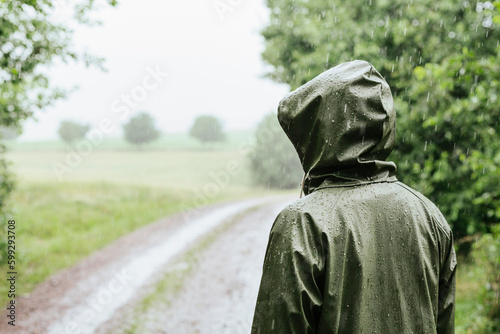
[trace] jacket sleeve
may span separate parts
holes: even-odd
[[[271,230],[269,241],[264,262],[263,273],[252,328],[252,334],[276,333],[299,334],[316,333],[317,320],[321,311],[322,299],[322,270],[323,263],[319,235],[309,214],[295,212],[291,209],[285,209],[277,217]]]
[[[455,276],[456,270],[456,256],[453,243],[453,237],[451,231],[448,232],[441,242],[441,246],[442,250],[441,255],[442,260],[440,273],[439,276],[439,293],[438,308],[437,331],[438,334],[454,334],[455,294],[455,290],[456,280]]]

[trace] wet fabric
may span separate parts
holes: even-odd
[[[456,260],[451,230],[438,208],[424,196],[396,179],[396,164],[386,161],[395,143],[395,116],[391,91],[387,83],[370,63],[356,60],[330,69],[286,96],[280,103],[277,118],[296,149],[306,175],[304,191],[307,195],[282,210],[271,229],[252,329],[254,333],[454,333],[454,313]]]

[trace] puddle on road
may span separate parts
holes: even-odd
[[[190,244],[198,238],[238,213],[257,205],[269,202],[269,199],[256,199],[233,204],[229,204],[217,209],[210,213],[187,222],[161,244],[153,246],[134,258],[130,263],[117,271],[104,275],[102,271],[95,275],[105,276],[109,278],[93,290],[83,303],[68,310],[62,317],[60,321],[52,325],[48,330],[48,334],[82,334],[93,333],[101,325],[111,318],[117,309],[126,304],[152,275],[174,257],[180,253]],[[88,281],[86,286],[90,285],[94,280],[92,276]],[[86,282],[82,282],[84,287]]]

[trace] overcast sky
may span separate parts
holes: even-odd
[[[197,115],[210,114],[219,117],[227,130],[246,129],[254,127],[265,114],[276,111],[277,103],[288,91],[288,86],[275,83],[262,77],[270,69],[261,61],[260,54],[265,46],[259,32],[268,20],[268,12],[263,0],[193,0],[189,1],[135,0],[120,0],[118,7],[101,9],[94,16],[103,20],[103,25],[92,27],[77,27],[74,37],[76,47],[106,58],[107,73],[77,65],[57,64],[48,69],[54,84],[61,87],[79,87],[65,100],[59,101],[43,112],[36,114],[37,121],[25,122],[22,140],[31,140],[56,138],[60,120],[73,120],[89,124],[95,129],[101,120],[107,118],[112,120],[116,126],[115,136],[120,135],[121,125],[133,114],[142,110],[150,112],[155,118],[160,129],[166,133],[186,132]],[[56,13],[61,21],[68,15],[63,5]]]

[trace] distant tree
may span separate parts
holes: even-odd
[[[275,114],[269,114],[260,123],[255,134],[255,145],[250,153],[251,174],[254,182],[267,187],[285,189],[297,187],[302,179],[303,171],[298,156],[293,146],[283,131],[279,123]]]
[[[203,115],[197,117],[193,125],[190,130],[189,135],[197,139],[202,142],[219,142],[227,140],[225,134],[223,131],[222,126],[219,120],[215,117],[207,115]]]
[[[154,120],[152,116],[145,112],[141,112],[135,116],[130,119],[128,123],[123,126],[124,134],[126,141],[136,146],[140,147],[144,144],[155,140],[159,138],[160,132],[155,126]]]
[[[67,143],[71,145],[76,141],[83,139],[90,128],[90,126],[81,124],[71,121],[62,121],[59,128],[58,133],[62,140]]]

